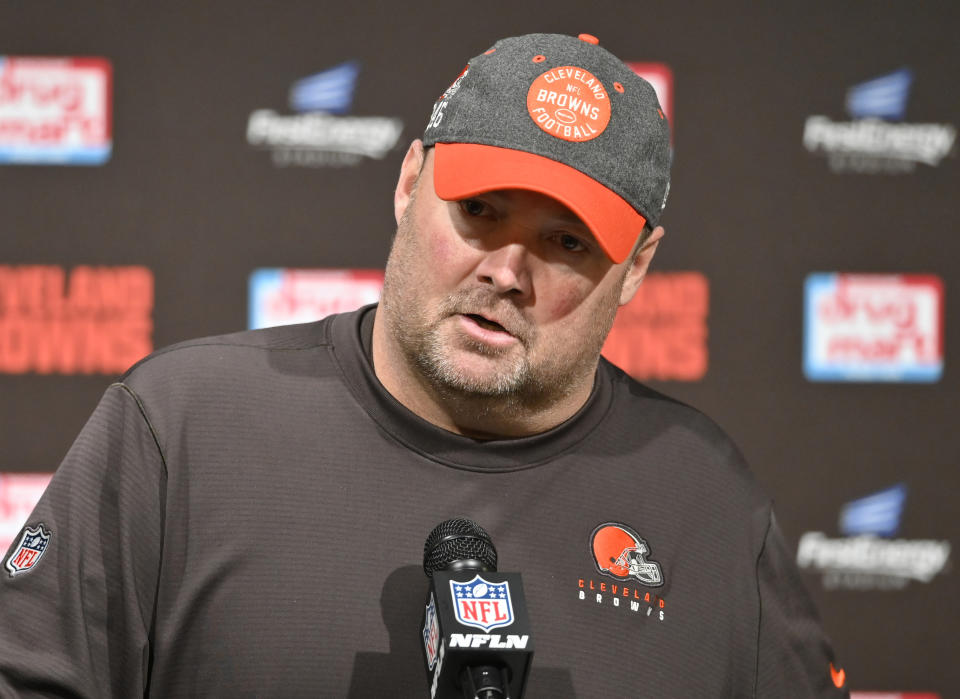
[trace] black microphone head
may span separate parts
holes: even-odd
[[[423,564],[424,571],[429,578],[436,571],[449,571],[472,570],[489,572],[497,570],[497,552],[488,533],[476,523],[466,518],[454,518],[441,523],[432,530],[425,542]]]

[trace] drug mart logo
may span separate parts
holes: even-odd
[[[551,135],[572,142],[588,141],[600,135],[608,125],[611,114],[610,100],[605,88],[598,78],[587,70],[574,66],[564,66],[547,71],[534,79],[528,91],[527,106],[529,115],[542,130]]]
[[[831,170],[835,172],[896,174],[913,172],[918,163],[936,167],[952,151],[956,137],[956,126],[949,124],[904,122],[909,94],[914,78],[912,70],[904,68],[854,86],[848,90],[845,105],[850,121],[833,121],[830,117],[819,115],[807,117],[803,137],[804,147],[810,152],[827,156]]]
[[[249,277],[249,328],[253,329],[314,321],[332,314],[351,311],[378,301],[382,290],[384,275],[383,270],[355,269],[299,269],[264,268],[255,270]]]
[[[492,629],[511,625],[514,621],[514,615],[508,582],[492,583],[477,575],[468,582],[449,581],[456,620],[463,625],[479,628],[488,632]]]
[[[840,538],[830,538],[822,532],[806,532],[798,544],[797,563],[800,568],[821,574],[825,589],[902,589],[912,581],[928,583],[947,566],[951,545],[946,540],[911,540],[895,537],[898,533],[907,495],[906,484],[897,485],[848,503],[841,510],[839,521]]]
[[[810,381],[900,382],[936,382],[942,376],[944,356],[943,343],[943,282],[934,275],[869,275],[816,273],[807,277],[805,287],[804,373]]]
[[[93,165],[101,165],[109,159],[112,148],[111,106],[112,98],[112,72],[110,63],[104,58],[41,58],[0,56],[0,164]]]
[[[381,159],[396,146],[404,126],[399,118],[371,116],[348,116],[361,64],[356,61],[349,61],[293,83],[288,103],[295,114],[282,115],[270,109],[258,109],[250,115],[247,127],[247,141],[252,146],[270,151],[275,166],[304,166],[313,167],[358,165],[364,158]]]

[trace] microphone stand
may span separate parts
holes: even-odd
[[[461,679],[464,699],[511,699],[509,693],[509,680],[505,667],[488,666],[466,667],[461,674]]]

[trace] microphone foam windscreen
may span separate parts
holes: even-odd
[[[467,518],[454,518],[441,523],[432,530],[425,542],[423,564],[424,571],[428,577],[432,577],[434,571],[445,570],[458,561],[475,561],[478,565],[472,567],[496,572],[497,552],[488,533],[476,523]]]

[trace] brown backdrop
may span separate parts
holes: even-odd
[[[657,271],[693,273],[708,283],[707,371],[694,381],[651,381],[656,387],[709,413],[733,435],[776,500],[782,525],[794,545],[807,530],[838,537],[837,519],[843,504],[901,481],[909,487],[899,537],[960,542],[957,519],[960,430],[956,430],[958,327],[950,313],[954,284],[960,277],[957,157],[899,174],[833,173],[826,155],[805,150],[802,132],[811,114],[850,122],[843,103],[849,88],[907,65],[914,73],[904,123],[960,124],[958,10],[953,3],[662,3],[610,2],[597,9],[565,0],[536,6],[513,2],[470,4],[176,2],[140,7],[112,0],[85,4],[37,0],[0,6],[0,54],[10,56],[98,56],[109,60],[113,70],[113,152],[104,166],[0,166],[0,266],[15,271],[35,265],[88,279],[65,291],[98,299],[73,308],[88,330],[50,341],[88,359],[0,369],[0,473],[53,471],[107,384],[140,352],[194,336],[240,330],[247,325],[247,277],[257,268],[380,268],[394,227],[390,199],[404,146],[422,131],[432,104],[466,61],[502,36],[533,31],[590,32],[625,60],[668,64],[674,75],[675,167]],[[813,272],[931,274],[945,283],[945,370],[937,382],[809,382],[802,371],[805,278]],[[949,565],[929,582],[914,581],[897,590],[827,590],[813,571],[806,575],[854,689],[934,691],[960,697],[960,667],[956,662],[958,605],[955,574]],[[356,164],[277,165],[272,150],[248,143],[248,118],[262,108],[289,117],[288,92],[293,82],[349,60],[361,63],[350,116],[396,118],[404,123],[399,142],[382,160],[363,156]],[[58,302],[42,297],[36,322],[57,314]],[[95,351],[90,344],[114,331],[112,346]]]

